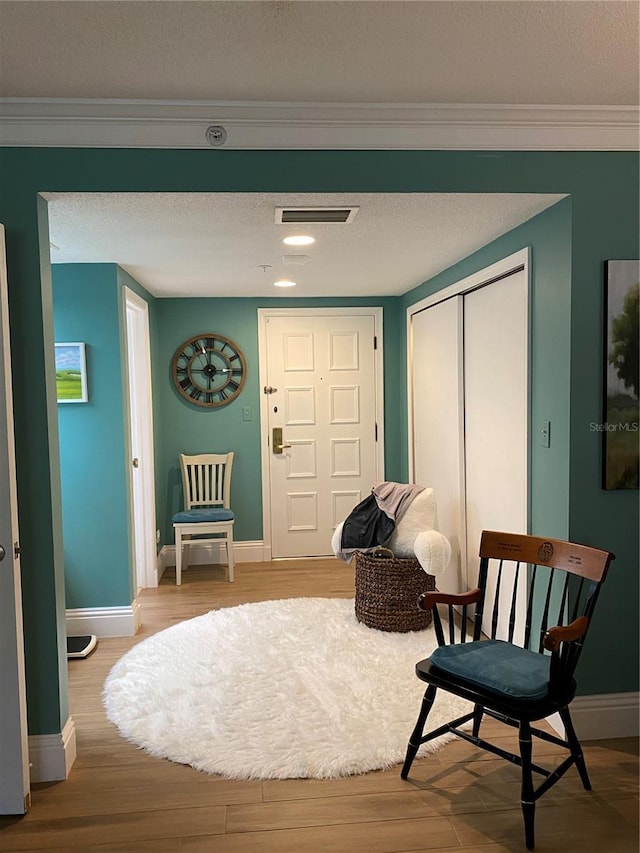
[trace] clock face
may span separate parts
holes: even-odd
[[[175,352],[172,364],[172,375],[177,389],[182,396],[190,402],[202,407],[213,408],[225,405],[232,401],[241,391],[246,379],[246,362],[243,354],[239,347],[226,337],[216,333],[205,333],[188,339]]]

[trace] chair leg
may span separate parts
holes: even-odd
[[[481,723],[483,718],[483,706],[475,704],[474,709],[474,714],[472,732],[473,737],[478,737]]]
[[[228,578],[229,582],[234,582],[234,560],[233,537],[232,533],[229,533],[226,538],[226,543],[228,562]]]
[[[580,743],[576,735],[568,707],[565,707],[559,711],[560,716],[565,728],[565,734],[573,758],[580,776],[584,789],[589,791],[592,789]]]
[[[433,704],[437,690],[435,686],[429,685],[423,697],[421,708],[416,724],[410,738],[407,749],[405,761],[401,773],[401,779],[407,779],[411,767],[421,744],[420,741],[422,737],[426,720]]]
[[[521,721],[519,729],[519,739],[522,768],[521,803],[525,828],[525,842],[528,850],[533,850],[535,845],[534,836],[535,803],[531,764],[532,760],[532,741],[531,728],[529,722]]]
[[[176,572],[176,585],[181,585],[182,559],[182,537],[179,531],[176,529],[175,536],[175,550]]]

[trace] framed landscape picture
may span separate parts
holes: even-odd
[[[640,260],[607,260],[605,264],[605,384],[604,423],[598,426],[603,434],[603,489],[637,489],[639,485],[639,340],[640,315],[639,310]]]
[[[72,342],[68,343],[55,343],[55,359],[57,399],[58,403],[82,403],[88,401],[85,348],[84,342]]]

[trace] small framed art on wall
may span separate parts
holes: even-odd
[[[83,403],[88,401],[85,343],[81,342],[55,343],[55,359],[57,402],[62,403]]]

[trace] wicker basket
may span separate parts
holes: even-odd
[[[421,593],[435,590],[435,577],[425,573],[416,558],[397,558],[390,549],[380,548],[373,552],[367,553],[355,552],[355,613],[358,620],[371,628],[391,632],[404,632],[422,630],[432,622],[432,613],[418,609],[417,600]]]

